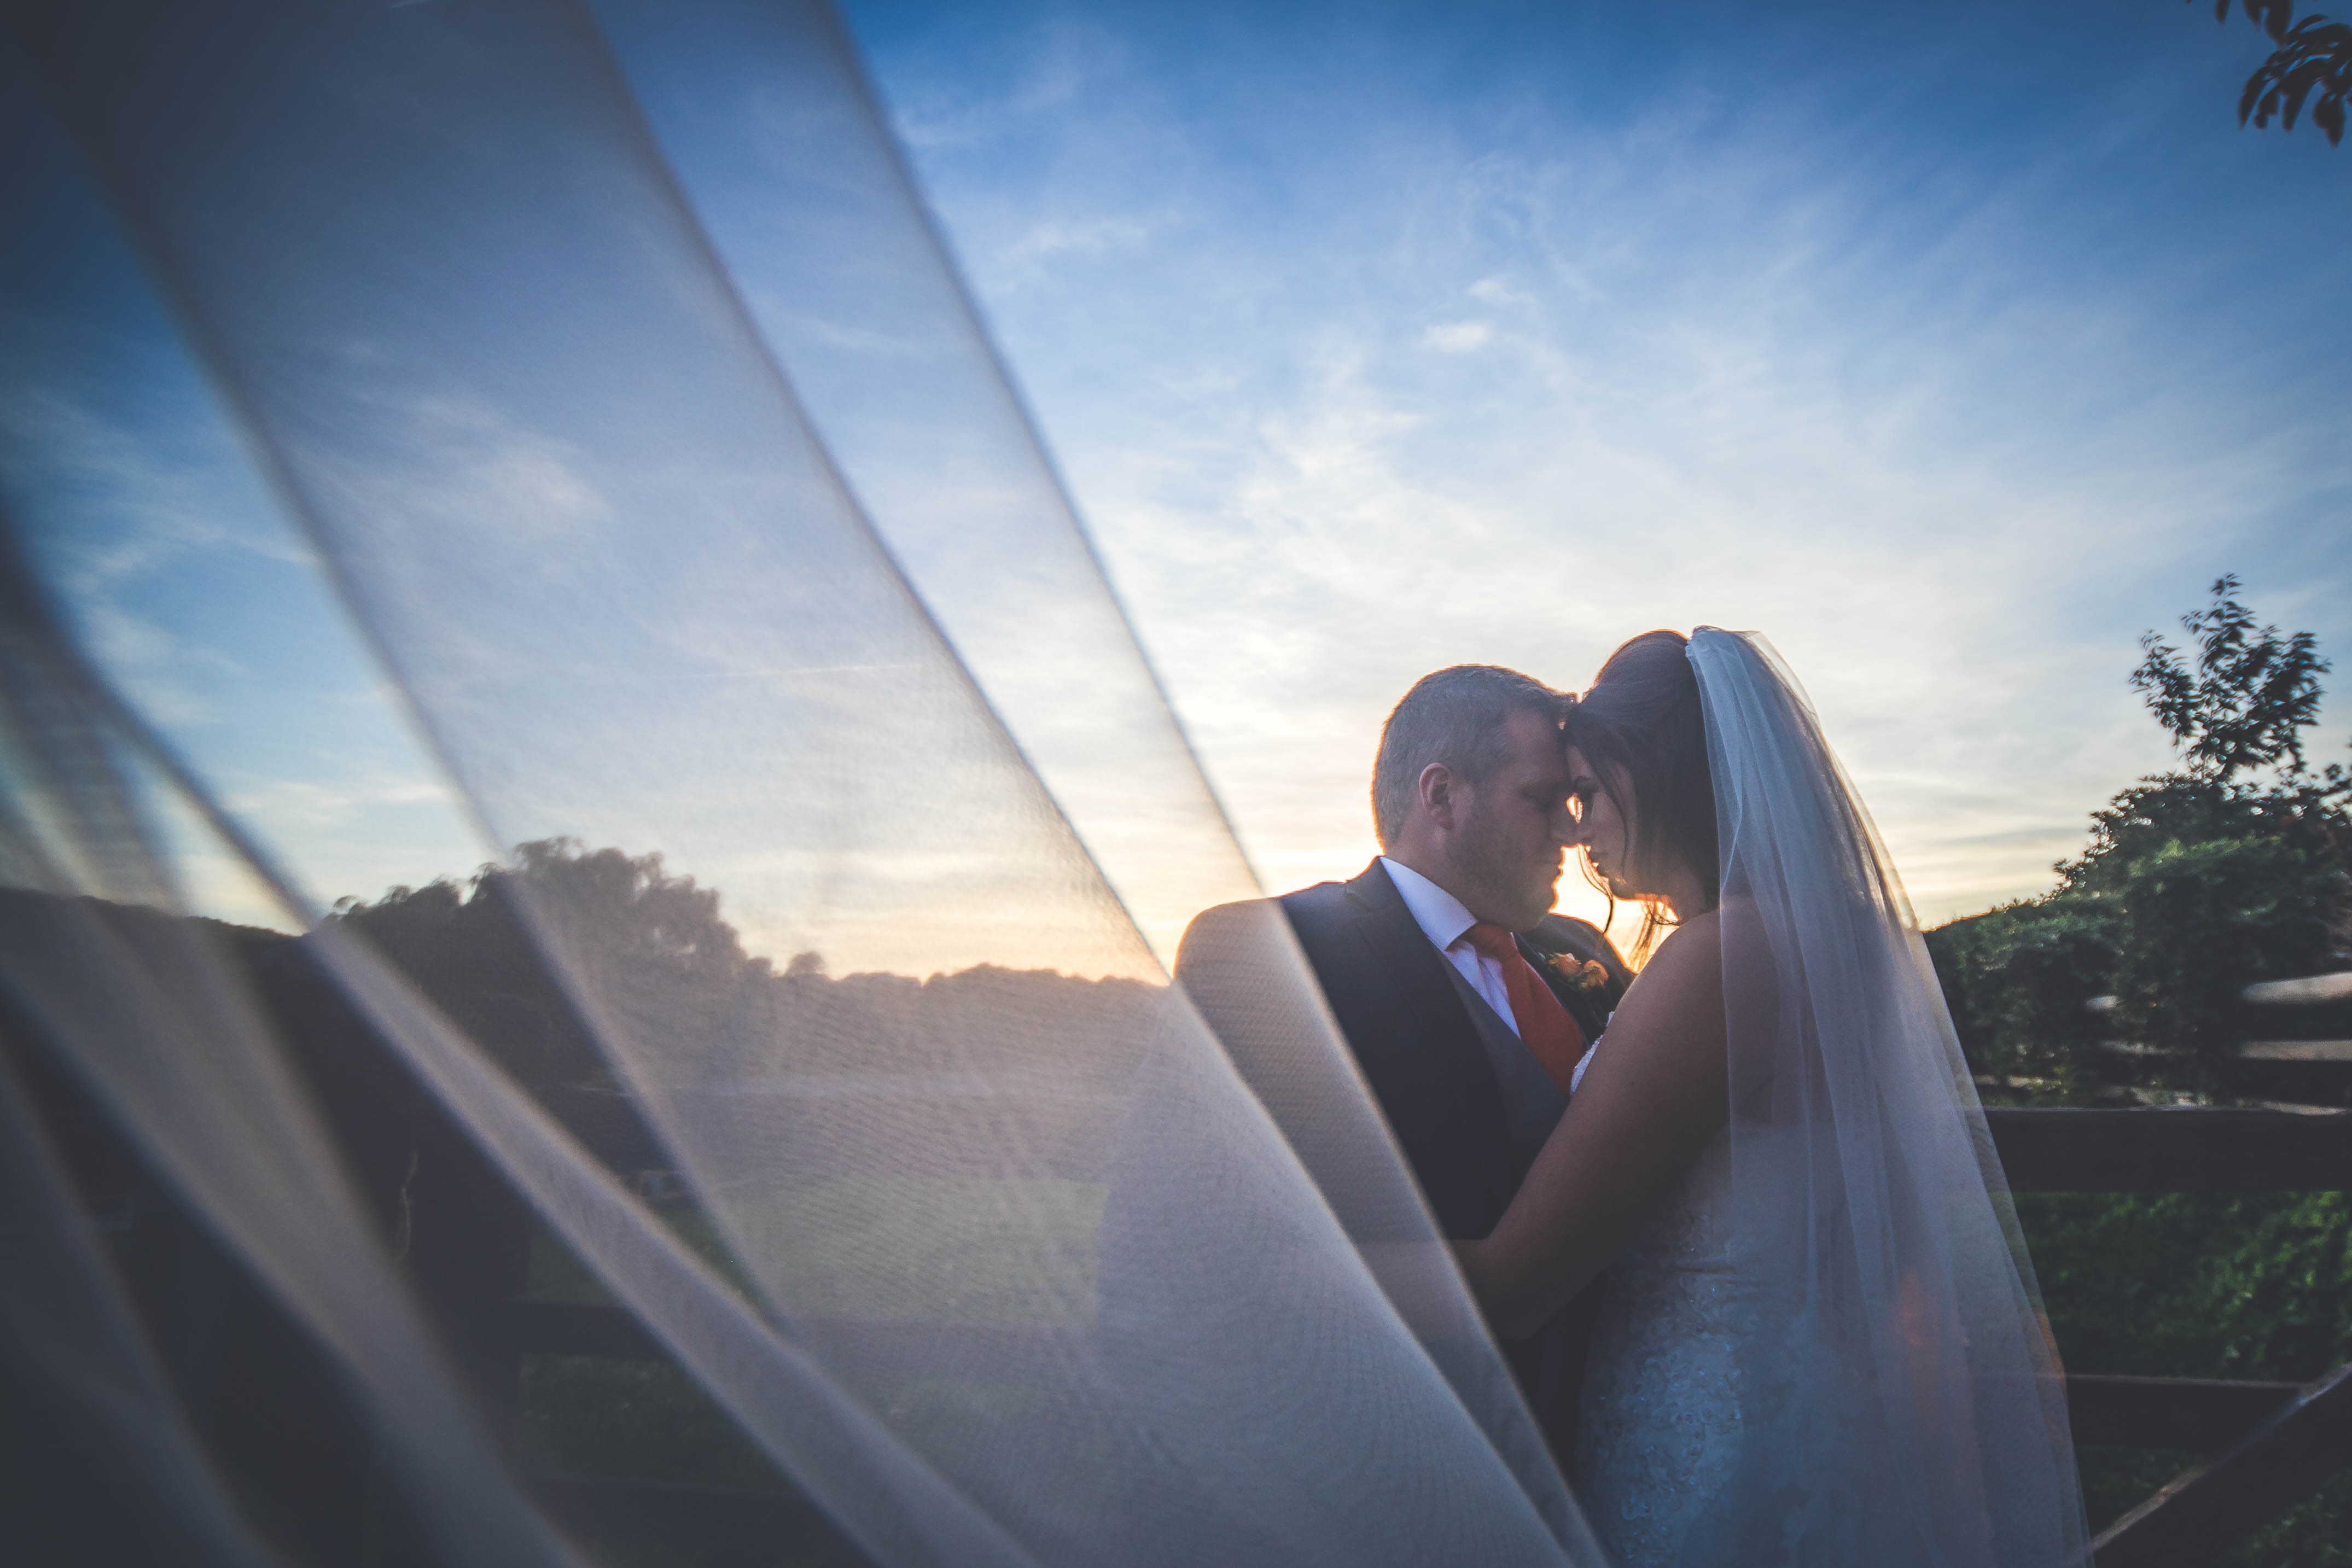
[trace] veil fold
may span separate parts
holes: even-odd
[[[1737,1276],[1748,1316],[1737,1349],[1742,1382],[1743,1460],[1721,1507],[1702,1522],[1704,1560],[1769,1565],[1835,1563],[2017,1568],[2085,1561],[2087,1537],[2066,1418],[2063,1378],[1979,1101],[1897,875],[1794,678],[1761,636],[1700,627],[1687,647],[1702,696],[1717,805],[1731,1098],[1729,1141]]]
[[[876,118],[836,18],[822,6],[508,0],[425,6],[101,0],[13,8],[0,31],[28,116],[71,155],[5,193],[16,232],[43,232],[45,191],[97,192],[130,252],[165,341],[226,427],[419,728],[489,858],[551,840],[657,866],[727,915],[725,940],[637,922],[591,877],[504,873],[526,946],[688,1199],[656,1213],[549,1110],[567,1084],[517,1079],[331,905],[331,863],[119,677],[74,613],[12,622],[0,879],[52,901],[0,925],[0,986],[126,1133],[352,1380],[447,1562],[566,1563],[578,1555],[501,1467],[252,996],[195,927],[180,863],[200,857],[247,880],[547,1229],[877,1563],[1591,1563],[1580,1522],[1283,930],[1256,938],[1291,989],[1262,1035],[1228,1051],[1161,964],[1183,910],[1253,891],[1250,875]],[[0,327],[46,349],[0,371],[9,397],[105,402],[132,450],[166,450],[185,430],[103,372],[124,312],[56,267],[8,274]],[[59,484],[13,447],[0,482],[12,523],[51,538],[137,508],[117,470]],[[46,559],[25,603],[80,586]],[[896,322],[897,350],[863,357],[844,349]],[[696,59],[719,68],[708,101],[691,102]]]

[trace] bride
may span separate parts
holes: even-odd
[[[1605,1547],[1624,1565],[2047,1565],[2084,1560],[2086,1536],[2065,1418],[2062,1376],[1974,1091],[1894,871],[1795,682],[1759,636],[1704,629],[1637,636],[1612,654],[1565,728],[1581,849],[1612,894],[1646,904],[1648,962],[1581,1065],[1569,1108],[1493,1234],[1456,1248],[1478,1301],[1501,1336],[1523,1334],[1593,1281],[1601,1295],[1570,1479]]]

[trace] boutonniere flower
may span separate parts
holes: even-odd
[[[1553,971],[1580,994],[1591,993],[1606,985],[1610,978],[1608,969],[1597,960],[1580,960],[1572,954],[1562,953],[1549,956],[1546,961]]]

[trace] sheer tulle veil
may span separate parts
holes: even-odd
[[[1730,1154],[1738,1277],[1748,1318],[1738,1336],[1744,1455],[1724,1504],[1706,1520],[1694,1561],[1747,1564],[2023,1565],[2084,1562],[2087,1539],[2067,1426],[2062,1376],[1972,1082],[1895,872],[1794,677],[1761,636],[1700,627],[1687,647],[1702,695],[1717,813],[1731,1089]]]
[[[155,1506],[174,1561],[255,1562],[195,1422],[147,1357],[55,1162],[12,1134],[20,1061],[69,1082],[325,1362],[427,1561],[511,1564],[623,1560],[492,1441],[307,1079],[296,1032],[264,1005],[201,897],[224,887],[363,1024],[357,1047],[423,1094],[557,1244],[866,1561],[886,1564],[1594,1563],[1598,1554],[1281,922],[1260,929],[1259,1033],[1219,1041],[1162,963],[1191,913],[1258,891],[909,179],[841,22],[821,0],[469,0],[431,5],[31,0],[0,14],[0,1071],[2,1375],[52,1399],[94,1474]],[[572,1081],[525,1071],[496,1011],[468,1020],[331,907],[349,869],[253,787],[254,752],[151,697],[91,597],[93,555],[226,538],[325,569],[318,612],[416,724],[432,779],[480,836],[417,878],[493,866],[525,980],[581,1041]],[[276,647],[234,709],[318,733],[298,653]],[[617,1168],[571,1115],[583,1082],[637,1118],[646,1149]],[[647,865],[728,923],[723,940],[641,918]],[[189,646],[211,647],[242,613],[232,593],[175,600]],[[618,897],[546,845],[568,842],[625,867]]]

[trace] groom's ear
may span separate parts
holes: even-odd
[[[1449,831],[1455,828],[1457,814],[1463,806],[1462,779],[1444,763],[1432,763],[1423,768],[1417,781],[1418,800],[1423,813],[1440,828]]]

